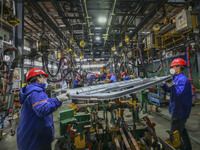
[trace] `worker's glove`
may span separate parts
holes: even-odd
[[[174,86],[173,85],[175,84],[173,80],[174,79],[170,79],[164,82],[168,85],[168,87]]]
[[[61,102],[69,100],[69,99],[66,93],[62,94],[55,97]]]

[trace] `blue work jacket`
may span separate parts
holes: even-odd
[[[173,75],[173,80],[175,84],[169,88],[165,83],[162,87],[163,91],[170,92],[170,98],[169,109],[169,113],[174,117],[180,119],[187,119],[189,116],[191,111],[192,101],[192,93],[191,84],[189,80],[188,81],[187,77],[182,73],[174,76]]]
[[[72,86],[73,89],[78,87],[78,80],[76,79],[74,79],[73,84],[73,88]]]
[[[114,74],[112,77],[111,75],[110,82],[111,83],[117,82],[116,81],[116,76]]]
[[[96,76],[91,76],[89,80],[90,83],[92,83],[95,78],[96,80]]]
[[[125,80],[130,80],[131,79],[127,74],[124,79]]]
[[[54,139],[54,125],[52,113],[57,110],[57,108],[61,106],[62,103],[56,98],[48,98],[47,94],[45,92],[45,85],[47,84],[39,83],[34,83],[22,88],[20,91],[19,97],[20,102],[22,105],[19,122],[17,130],[17,140],[18,150],[38,150],[42,148],[51,144],[51,143]]]
[[[106,76],[105,75],[101,75],[100,77],[101,81],[105,80],[106,78]]]

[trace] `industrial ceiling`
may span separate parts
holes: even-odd
[[[24,34],[26,38],[32,41],[38,41],[43,33],[50,39],[52,48],[60,47],[61,43],[64,43],[65,47],[74,47],[78,55],[79,55],[81,48],[85,54],[89,56],[93,54],[97,58],[110,56],[111,49],[115,44],[118,52],[120,50],[119,43],[123,42],[125,46],[124,38],[127,34],[130,38],[131,42],[134,42],[134,36],[140,31],[145,36],[152,31],[153,24],[159,23],[162,27],[164,15],[171,18],[180,11],[188,4],[182,0],[177,1],[173,0],[101,0],[28,0],[24,0]],[[80,47],[79,44],[83,39],[85,43],[85,48]],[[7,8],[12,9],[11,3],[7,3]],[[4,19],[4,26],[11,27]]]

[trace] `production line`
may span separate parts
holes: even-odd
[[[200,150],[200,132],[199,128],[200,100],[200,0],[0,0],[0,150],[114,150]]]

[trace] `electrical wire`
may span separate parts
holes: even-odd
[[[189,79],[191,79],[190,83],[191,81],[192,91],[193,97],[193,101],[196,102],[195,90],[194,89],[193,81],[191,69],[190,54],[189,56],[190,51],[189,46],[192,42],[189,42],[187,48],[186,49],[187,59],[187,63],[188,71]]]
[[[158,68],[154,71],[151,71],[147,69],[143,59],[142,52],[139,46],[136,48],[133,49],[138,49],[140,54],[140,58],[144,67],[145,71],[149,72],[150,73],[154,73],[159,72],[157,71],[161,68],[162,64],[162,53],[160,59],[160,64]]]
[[[48,74],[52,77],[56,77],[59,73],[61,68],[62,62],[64,59],[68,59],[66,57],[62,57],[59,62],[58,69],[56,73],[57,74],[52,74],[49,69],[48,66],[48,58],[47,57],[45,58],[44,56],[43,62],[44,60],[44,64],[47,70]]]
[[[54,83],[58,82],[62,82],[66,76],[72,72],[72,73],[76,73],[76,74],[80,75],[81,79],[82,78],[80,74],[76,71],[73,71],[72,69],[70,70],[65,74],[60,78],[62,79],[56,80],[52,80],[48,79],[49,82],[53,82]],[[64,71],[68,69],[69,68],[65,69]],[[75,74],[74,79],[76,76]]]

